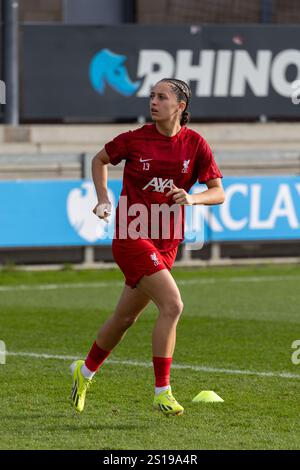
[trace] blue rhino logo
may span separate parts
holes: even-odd
[[[136,92],[140,85],[141,81],[132,82],[129,77],[127,70],[124,64],[126,60],[126,56],[113,53],[107,49],[103,49],[95,55],[91,61],[89,73],[91,82],[94,88],[98,93],[103,94],[107,83],[116,91],[125,96],[131,96]]]

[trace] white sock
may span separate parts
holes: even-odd
[[[81,368],[81,372],[83,376],[87,379],[92,379],[95,374],[95,372],[91,371],[87,368],[85,364],[83,364]]]
[[[156,396],[165,391],[171,389],[170,385],[162,387],[155,387],[155,394]]]

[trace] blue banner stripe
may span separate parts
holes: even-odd
[[[113,236],[114,226],[114,217],[108,225],[96,218],[92,211],[96,203],[96,196],[93,184],[90,180],[45,180],[41,181],[8,181],[0,183],[0,247],[80,246],[85,245],[109,245]],[[195,206],[186,207],[186,242],[200,241],[204,232],[205,242],[216,241],[278,240],[291,240],[300,239],[300,176],[270,176],[268,177],[225,177],[223,182],[226,193],[226,201],[223,205],[211,207]],[[109,196],[115,208],[121,193],[122,180],[111,180],[108,185]],[[192,192],[199,191],[201,185],[194,185]]]

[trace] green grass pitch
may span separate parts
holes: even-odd
[[[300,337],[300,266],[282,266],[176,269],[172,272],[178,283],[185,306],[178,328],[177,342],[171,379],[174,395],[185,408],[183,417],[169,418],[152,411],[153,387],[154,380],[151,364],[151,334],[157,313],[153,304],[149,306],[99,372],[87,396],[86,408],[82,415],[76,415],[70,405],[69,399],[71,383],[69,372],[70,357],[85,357],[99,327],[112,312],[122,288],[123,276],[118,270],[97,271],[21,272],[0,272],[0,339],[5,342],[8,353],[5,366],[0,364],[0,424],[0,449],[211,449],[300,449],[299,408],[300,366],[292,363],[292,343]],[[192,403],[192,398],[202,390],[213,390],[224,399],[224,403],[210,404]]]

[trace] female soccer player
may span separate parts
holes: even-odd
[[[116,213],[115,232],[112,247],[114,258],[125,276],[125,286],[112,316],[103,324],[92,347],[85,360],[75,361],[71,367],[73,377],[72,402],[77,412],[83,411],[87,389],[94,375],[111,352],[124,336],[128,328],[134,323],[152,299],[158,309],[158,317],[154,326],[152,340],[155,393],[153,407],[166,415],[180,415],[185,411],[172,395],[170,384],[170,372],[176,339],[176,327],[183,309],[180,292],[170,272],[176,256],[179,243],[183,238],[182,229],[184,222],[183,205],[200,204],[211,205],[224,203],[224,193],[221,181],[222,175],[216,164],[209,145],[198,133],[186,127],[189,117],[187,110],[191,99],[191,91],[188,85],[180,80],[167,78],[158,82],[152,89],[150,97],[150,111],[154,123],[119,135],[105,146],[94,158],[92,164],[92,174],[99,202],[93,212],[106,222],[112,210],[107,191],[107,163],[115,165],[125,158],[123,187]],[[188,192],[197,180],[207,185],[207,191],[189,196]],[[158,207],[164,207],[163,220],[154,217]]]

